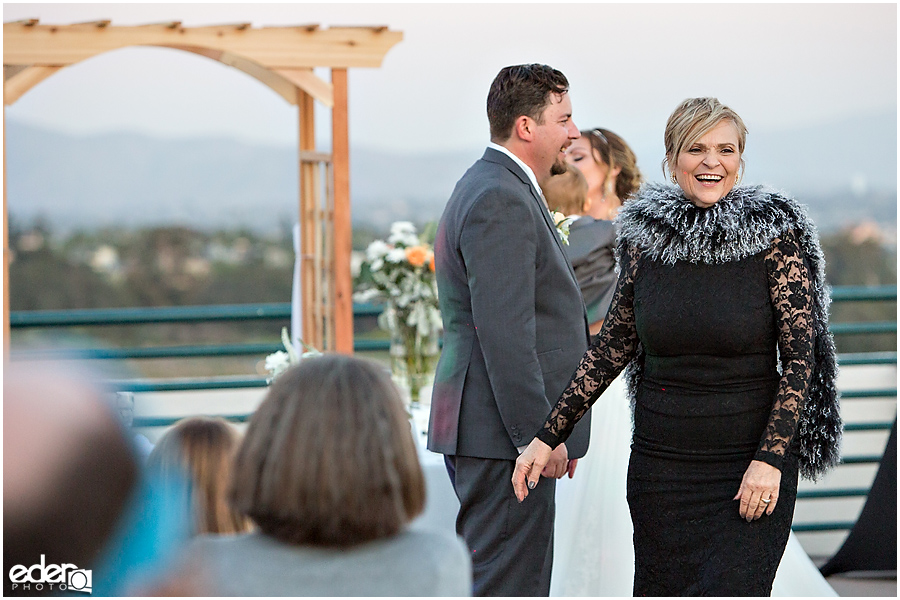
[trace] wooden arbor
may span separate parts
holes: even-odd
[[[317,347],[347,353],[353,350],[349,168],[347,69],[353,67],[379,67],[386,52],[402,39],[402,33],[379,27],[346,27],[321,29],[318,25],[254,28],[247,24],[184,28],[177,22],[137,26],[114,26],[107,21],[68,25],[40,25],[36,19],[4,24],[3,54],[4,64],[4,106],[12,104],[33,87],[61,69],[104,52],[132,46],[152,46],[173,48],[205,56],[253,76],[299,109],[300,220],[302,237],[301,267],[303,290],[303,329],[305,341]],[[9,253],[4,140],[3,250],[4,296],[4,349],[9,350]],[[314,101],[332,108],[332,153],[323,153],[315,149]],[[314,75],[313,67],[331,68],[331,83]]]

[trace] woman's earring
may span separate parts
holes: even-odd
[[[741,180],[742,174],[743,173],[739,171],[739,172],[736,177],[735,182],[735,186],[739,184]]]
[[[670,178],[673,184],[677,185],[677,180],[676,176],[674,172],[670,172]]]

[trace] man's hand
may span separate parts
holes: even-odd
[[[568,455],[566,445],[563,443],[551,452],[548,462],[541,472],[541,476],[558,479],[563,477],[568,471]]]

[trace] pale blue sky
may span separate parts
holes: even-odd
[[[404,40],[387,54],[382,68],[350,70],[351,143],[410,153],[479,147],[488,139],[484,103],[489,84],[500,67],[513,63],[544,62],[564,71],[570,80],[575,122],[582,128],[603,125],[628,137],[660,136],[668,113],[686,96],[715,95],[742,115],[751,130],[789,128],[862,113],[897,111],[897,4],[733,4],[720,2],[699,4],[337,4],[3,4],[3,21],[31,18],[62,24],[110,18],[118,26],[176,20],[192,26],[251,21],[254,26],[319,23],[324,26],[383,25],[404,32]],[[7,118],[70,132],[134,131],[162,137],[219,135],[268,144],[293,145],[296,139],[296,109],[250,77],[203,58],[173,50],[135,48],[109,53],[68,68],[39,85],[6,110]]]

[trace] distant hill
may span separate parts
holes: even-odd
[[[54,229],[93,228],[104,225],[180,224],[203,229],[247,227],[260,232],[276,228],[280,221],[297,219],[298,175],[294,148],[249,145],[229,139],[166,140],[128,133],[78,137],[9,121],[6,129],[8,207],[13,218],[28,221],[42,214]],[[807,205],[823,231],[861,220],[873,220],[896,233],[897,147],[897,114],[880,114],[778,133],[752,132],[745,157],[748,164],[747,182],[769,182],[790,192]],[[383,230],[392,221],[402,219],[423,222],[437,219],[459,176],[481,155],[483,148],[457,152],[396,154],[375,149],[354,147],[351,152],[351,187],[353,220]],[[643,170],[651,180],[661,180],[659,141],[634,139],[633,144]]]

